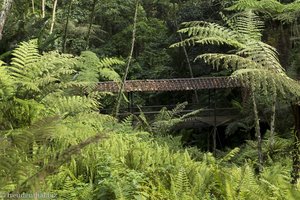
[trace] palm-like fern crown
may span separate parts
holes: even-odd
[[[204,59],[205,62],[212,64],[214,68],[224,67],[225,68],[231,68],[235,70],[231,77],[239,78],[245,86],[271,93],[275,92],[286,97],[287,93],[294,97],[298,97],[300,94],[300,87],[298,83],[286,75],[285,71],[279,63],[278,54],[275,48],[261,41],[261,31],[263,28],[263,23],[255,13],[251,9],[237,14],[229,19],[223,15],[223,18],[227,27],[213,23],[200,21],[184,23],[185,28],[179,30],[179,32],[188,34],[189,38],[181,42],[172,45],[171,47],[200,44],[201,45],[227,45],[233,47],[234,50],[226,54],[216,53],[207,53],[196,57],[196,59]]]

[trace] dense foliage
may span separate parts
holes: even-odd
[[[24,194],[47,194],[55,199],[146,200],[247,199],[300,199],[300,112],[299,105],[300,87],[299,83],[300,65],[299,30],[300,1],[253,0],[223,1],[191,0],[142,0],[82,0],[0,0],[0,111],[0,199],[12,199]],[[141,105],[155,102],[161,104],[178,104],[171,109],[164,108],[155,115],[147,116],[139,106],[140,114],[130,114],[125,117],[113,116],[106,109],[113,110],[119,102],[121,108],[127,108],[128,99],[122,89],[124,79],[152,79],[181,77],[197,77],[202,76],[229,76],[240,81],[244,88],[244,100],[233,90],[214,92],[215,105],[230,105],[240,112],[238,117],[228,123],[213,127],[202,122],[200,114],[210,99],[210,92],[197,93],[135,94],[134,103]],[[97,91],[98,81],[115,81],[120,88],[119,95]],[[194,103],[193,112],[182,112],[190,105],[186,101]],[[212,132],[216,141],[217,130],[219,138],[211,148]],[[191,128],[183,125],[195,122]],[[40,199],[32,196],[27,199]]]

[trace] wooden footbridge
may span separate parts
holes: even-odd
[[[241,84],[236,80],[229,77],[201,77],[197,78],[187,78],[167,79],[163,79],[129,80],[126,81],[124,87],[124,92],[151,92],[172,91],[183,91],[196,90],[211,89],[232,88],[241,87]],[[116,82],[110,81],[105,82],[99,82],[97,88],[98,91],[119,92],[119,86]]]
[[[216,155],[217,139],[217,127],[230,121],[235,118],[236,118],[237,114],[232,108],[217,108],[216,101],[216,89],[234,88],[241,87],[241,84],[236,80],[232,79],[229,77],[201,77],[199,78],[190,78],[170,79],[148,80],[129,80],[125,82],[123,92],[127,92],[129,101],[127,113],[122,113],[125,114],[131,113],[135,114],[139,114],[138,110],[142,110],[144,114],[154,114],[158,113],[162,106],[144,106],[137,109],[133,102],[132,96],[133,92],[156,92],[179,91],[186,91],[209,90],[213,89],[214,93],[214,99],[213,108],[202,108],[199,117],[197,114],[196,120],[190,121],[188,123],[184,123],[185,128],[191,128],[199,126],[200,123],[205,123],[213,128],[211,134],[209,134],[208,139],[212,136],[213,152]],[[116,82],[107,81],[109,82],[100,82],[97,87],[98,91],[103,91],[117,93],[120,87]],[[182,111],[185,112],[190,112],[199,109],[199,107],[190,107],[192,108]],[[174,108],[174,105],[168,105],[164,106],[170,109]]]
[[[169,79],[135,80],[127,80],[124,86],[124,90],[128,95],[129,102],[127,111],[119,113],[122,115],[125,115],[130,113],[137,114],[142,110],[144,114],[149,115],[157,114],[162,107],[166,107],[170,109],[174,108],[177,105],[149,106],[144,106],[138,107],[134,105],[132,98],[132,94],[135,92],[155,92],[178,91],[193,91],[208,89],[213,89],[214,93],[217,89],[234,88],[241,87],[241,84],[236,80],[229,77],[200,77],[198,78],[187,78]],[[214,108],[202,108],[198,118],[200,121],[215,127],[230,121],[236,117],[237,111],[231,108],[218,108],[216,104],[214,99]],[[111,81],[105,82],[99,82],[97,89],[99,91],[103,91],[117,93],[119,90],[120,86],[118,83]],[[188,113],[200,108],[193,105],[189,105],[182,112]],[[190,122],[192,127],[194,123],[199,123],[197,122]]]

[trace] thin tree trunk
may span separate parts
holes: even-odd
[[[217,146],[216,148],[217,144],[216,142],[217,140],[217,121],[216,106],[217,108],[216,101],[216,89],[214,89],[214,123],[213,138],[213,155],[216,156],[216,150]]]
[[[51,23],[50,32],[48,33],[52,34],[54,27],[56,15],[56,11],[57,3],[58,0],[54,0],[53,7],[52,15],[52,19]]]
[[[98,0],[94,0],[93,3],[92,11],[91,14],[90,21],[88,29],[88,31],[86,39],[86,44],[85,49],[88,49],[89,45],[89,43],[91,32],[92,27],[95,16],[96,8],[96,6],[98,2]]]
[[[45,0],[42,0],[42,7],[41,5],[42,9],[42,18],[45,18]]]
[[[115,108],[114,115],[117,116],[119,112],[122,96],[123,91],[125,86],[125,84],[129,70],[129,69],[131,62],[134,49],[136,34],[137,14],[138,15],[139,0],[136,1],[136,6],[135,10],[133,26],[132,37],[131,48],[127,64],[124,76],[122,81],[121,86],[118,93],[117,100]]]
[[[3,36],[2,34],[5,22],[8,15],[13,2],[13,0],[4,0],[0,14],[0,40],[1,40]]]
[[[34,0],[31,1],[32,5],[32,11],[34,15],[35,13],[35,4]]]
[[[188,53],[186,49],[185,45],[182,46],[184,53],[188,66],[188,68],[190,75],[191,78],[194,78],[194,76],[193,72],[189,58]],[[198,93],[197,90],[194,90],[195,99],[197,104],[199,103]],[[178,32],[179,29],[179,28],[177,20],[177,13],[175,10],[176,15],[175,13],[175,25]],[[182,34],[179,31],[178,33],[180,38],[181,43],[183,40]]]
[[[62,44],[62,53],[65,53],[66,47],[66,43],[68,31],[69,20],[71,12],[72,6],[72,4],[73,0],[69,0],[69,2],[67,14],[65,27],[64,32]]]
[[[194,78],[193,70],[192,69],[188,54],[185,46],[183,44],[182,48],[183,46],[183,49],[186,59],[187,62],[190,75],[191,78]],[[194,90],[195,99],[197,104],[199,103],[198,93],[197,90]],[[183,39],[183,38],[181,33],[179,33],[179,36],[182,43]],[[178,30],[178,27],[177,28]]]
[[[262,146],[262,140],[260,128],[258,112],[256,101],[254,89],[252,89],[252,97],[253,109],[255,120],[255,129],[257,140],[258,159],[259,171],[260,172],[262,172],[263,168],[263,163]]]
[[[297,104],[292,105],[295,123],[294,136],[294,147],[292,155],[292,160],[293,162],[291,176],[292,178],[291,183],[296,185],[300,177],[300,105],[298,104]]]
[[[275,127],[276,111],[276,97],[277,99],[276,91],[274,95],[273,93],[273,99],[271,113],[270,131],[270,139],[269,137],[270,145],[270,151],[271,155],[273,154],[273,150],[275,142]]]

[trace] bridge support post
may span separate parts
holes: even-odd
[[[127,94],[128,102],[128,111],[129,113],[133,113],[133,93],[132,92],[128,92]]]

